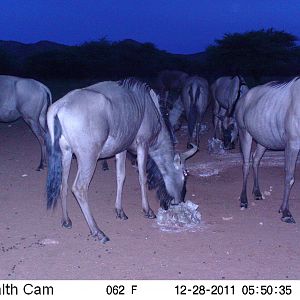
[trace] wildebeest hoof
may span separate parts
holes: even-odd
[[[290,224],[296,223],[293,217],[292,216],[288,216],[284,217],[282,215],[281,220],[284,222]]]
[[[126,214],[124,213],[123,209],[118,209],[116,208],[115,210],[116,214],[116,218],[122,219],[123,220],[127,220],[128,218]]]
[[[104,244],[110,240],[107,236],[105,236],[100,239],[99,237],[100,242],[103,244]]]
[[[104,244],[110,240],[101,230],[97,231],[95,233],[91,234],[95,239],[100,241],[103,245]]]
[[[72,222],[69,218],[68,220],[63,220],[62,223],[62,227],[69,229],[73,228],[72,227]]]
[[[247,209],[248,207],[248,202],[241,202],[240,205],[241,208],[243,208]]]
[[[46,165],[39,165],[36,170],[36,171],[40,171],[45,169],[46,167]]]
[[[149,210],[146,212],[144,209],[144,216],[147,218],[151,219],[155,219],[156,217],[156,216],[150,207]]]
[[[282,215],[281,220],[286,223],[293,224],[291,223],[296,223],[293,217],[289,211],[288,210],[282,211],[280,208],[279,212],[282,212]]]
[[[262,194],[259,192],[253,192],[254,198],[256,200],[263,200]]]

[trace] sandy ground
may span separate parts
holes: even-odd
[[[99,163],[89,190],[90,204],[94,216],[99,226],[110,237],[110,242],[103,245],[89,235],[89,231],[79,207],[73,195],[69,194],[69,214],[73,222],[73,229],[63,229],[60,224],[61,212],[60,208],[52,212],[46,211],[45,194],[45,185],[46,171],[35,171],[39,161],[39,144],[29,128],[21,121],[11,124],[0,124],[0,181],[1,185],[0,234],[0,279],[300,279],[300,249],[299,245],[300,213],[299,190],[300,192],[299,167],[296,173],[296,180],[290,198],[290,208],[297,224],[286,224],[281,221],[278,212],[282,199],[284,174],[282,152],[268,154],[260,171],[260,184],[266,200],[256,201],[251,197],[252,175],[249,181],[249,208],[241,212],[238,200],[241,188],[242,178],[240,155],[238,149],[221,156],[209,155],[207,151],[207,142],[212,130],[202,135],[201,150],[186,164],[190,170],[187,186],[187,198],[198,204],[202,216],[202,225],[194,232],[162,232],[155,221],[144,218],[141,209],[140,190],[136,171],[128,162],[126,183],[124,189],[124,209],[129,218],[126,222],[115,218],[114,201],[116,192],[114,160],[109,161],[111,170],[103,172]],[[156,213],[159,207],[154,192],[149,192],[151,206]],[[179,136],[180,143],[177,148],[182,151],[186,142],[184,127]],[[76,171],[76,160],[73,160],[70,181],[71,185]]]

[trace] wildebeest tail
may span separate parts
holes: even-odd
[[[46,135],[46,144],[48,160],[48,165],[47,184],[46,189],[47,187],[47,208],[49,209],[55,207],[58,198],[60,194],[60,190],[62,181],[62,152],[59,144],[59,140],[62,134],[62,128],[59,120],[56,114],[54,117],[54,122],[52,122],[53,128],[48,129]],[[50,132],[54,132],[53,133],[54,140],[51,139]]]
[[[197,99],[199,98],[200,94],[200,87],[197,87],[196,91],[194,91],[192,85],[191,88],[189,90],[189,95],[191,103],[188,117],[188,132],[190,137],[192,137],[197,120]]]
[[[44,91],[46,95],[46,101],[43,106],[40,112],[39,121],[41,132],[42,135],[45,140],[47,138],[45,137],[47,129],[46,120],[47,111],[50,106],[52,103],[52,95],[49,89],[45,86],[43,86]]]

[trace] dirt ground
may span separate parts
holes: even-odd
[[[144,218],[141,209],[140,190],[136,171],[128,162],[127,167],[127,176],[124,189],[124,209],[129,218],[126,222],[115,218],[114,203],[116,192],[114,160],[109,161],[111,170],[103,172],[99,163],[89,190],[90,204],[94,216],[99,226],[109,237],[110,241],[103,245],[90,236],[87,225],[73,194],[69,194],[69,215],[73,222],[73,228],[68,230],[60,227],[61,211],[59,207],[53,212],[46,211],[45,190],[46,171],[35,171],[39,161],[39,145],[29,128],[21,121],[10,124],[0,123],[0,178],[1,188],[0,205],[0,279],[254,279],[300,279],[300,224],[299,177],[300,168],[296,172],[296,180],[290,198],[290,209],[297,224],[286,224],[281,221],[278,212],[282,200],[284,168],[283,167],[282,152],[267,154],[260,171],[260,183],[266,199],[257,202],[251,197],[252,181],[252,173],[249,182],[249,209],[241,211],[238,198],[241,190],[242,176],[240,156],[238,148],[221,156],[207,154],[207,140],[212,136],[211,123],[207,121],[210,130],[202,135],[201,150],[186,164],[190,171],[187,186],[187,198],[197,203],[202,216],[202,224],[195,232],[187,231],[178,233],[161,231],[154,220]],[[178,150],[184,150],[186,141],[184,128],[180,132]],[[149,197],[152,208],[156,213],[158,209],[155,193],[151,191]],[[76,171],[76,160],[73,160],[70,180],[72,184]]]

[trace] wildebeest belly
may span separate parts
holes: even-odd
[[[136,134],[134,134],[126,136],[126,138],[118,136],[108,136],[108,137],[103,146],[100,152],[100,158],[104,158],[109,157],[124,151],[128,149],[134,141]]]
[[[262,110],[260,111],[256,110],[256,113],[250,111],[246,114],[244,119],[247,130],[253,138],[255,140],[262,145],[268,149],[279,150],[283,150],[285,147],[285,135],[284,120],[283,116],[266,111]]]

